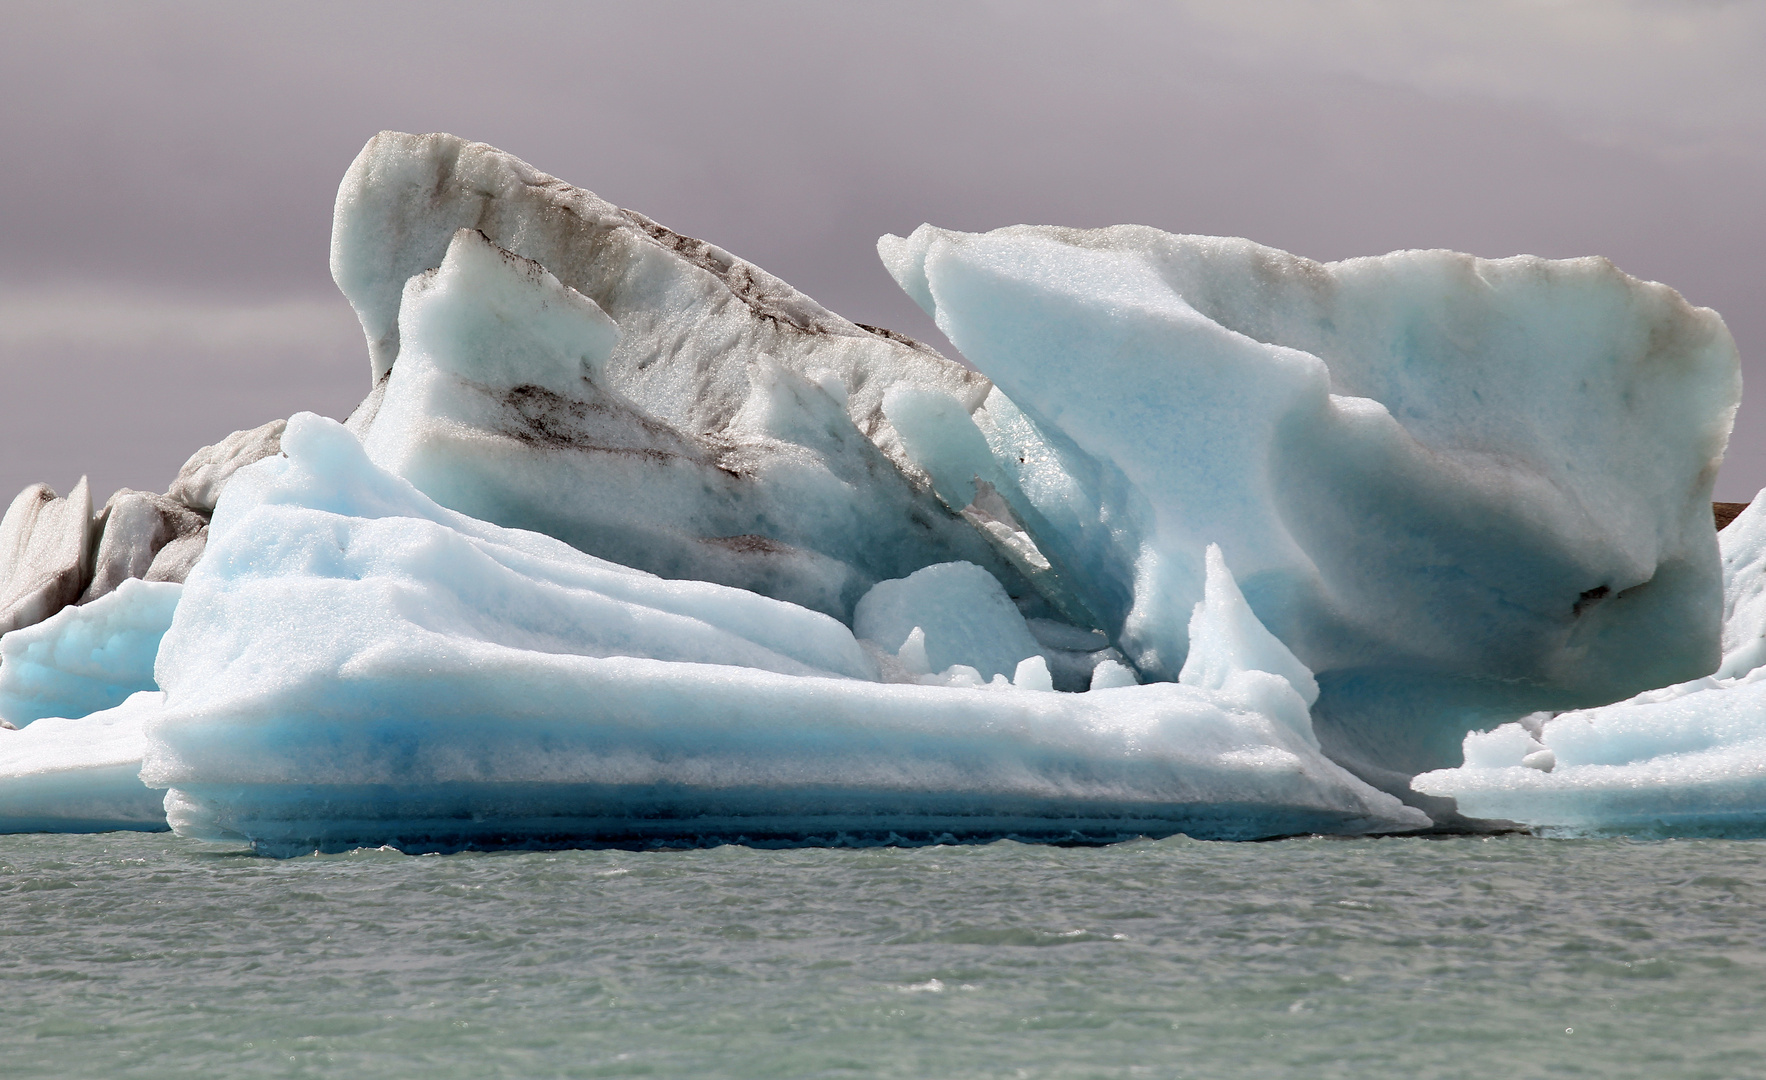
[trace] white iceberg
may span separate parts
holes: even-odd
[[[1537,715],[1464,738],[1462,766],[1420,774],[1412,783],[1421,793],[1454,798],[1465,814],[1516,821],[1558,834],[1704,835],[1758,836],[1766,832],[1766,499],[1758,498],[1720,534],[1726,587],[1723,662],[1712,675],[1644,693],[1601,708]]]
[[[46,484],[33,485],[17,495],[0,521],[0,635],[41,621],[79,598],[85,585],[85,573],[93,554],[92,507],[88,481],[83,477],[66,498],[58,498]]]
[[[135,693],[119,706],[79,718],[43,718],[17,730],[0,729],[0,833],[49,832],[161,831],[167,828],[163,792],[145,787],[139,775],[145,746],[144,721],[158,709],[164,694],[152,690]]]
[[[1174,833],[1235,838],[1313,831],[1396,831],[1427,826],[1427,817],[1362,784],[1316,751],[1302,697],[1281,675],[1238,669],[1215,690],[1168,683],[1073,694],[884,683],[852,633],[831,617],[734,588],[662,579],[602,561],[545,536],[479,522],[443,508],[371,462],[353,436],[332,422],[305,414],[290,421],[279,457],[240,472],[216,511],[207,555],[190,577],[158,659],[164,702],[150,720],[142,780],[165,789],[170,824],[186,836],[246,838],[271,853],[389,843],[412,849],[583,842],[916,840],[1001,836],[1099,840]],[[1216,589],[1214,606],[1241,602]]]
[[[732,584],[846,619],[871,584],[957,559],[983,565],[1022,594],[1030,590],[981,535],[940,503],[904,454],[880,403],[892,386],[923,387],[976,406],[989,390],[986,379],[899,335],[850,323],[754,265],[567,184],[493,148],[450,136],[382,133],[367,144],[339,187],[332,247],[333,276],[362,319],[376,390],[351,420],[375,460],[448,507],[500,524],[548,533],[591,553],[660,575]]]
[[[989,379],[899,335],[846,321],[760,269],[483,146],[445,135],[380,134],[360,154],[337,193],[331,268],[366,332],[374,388],[345,427],[307,415],[237,434],[195,455],[165,496],[120,492],[96,520],[84,484],[65,501],[30,488],[0,526],[0,711],[24,729],[0,732],[0,823],[152,823],[141,803],[163,788],[170,823],[189,836],[245,838],[270,853],[390,842],[411,849],[562,843],[1028,838],[1097,840],[1178,832],[1217,837],[1417,829],[1456,811],[1532,820],[1613,823],[1628,814],[1754,815],[1755,690],[1766,678],[1766,526],[1746,518],[1715,542],[1708,497],[1740,390],[1735,349],[1718,316],[1596,259],[1555,262],[1416,251],[1322,265],[1250,243],[1124,227],[1089,231],[1021,226],[979,236],[926,228],[879,243],[890,272]],[[1465,732],[1534,712],[1595,707],[1668,683],[1629,702],[1472,737],[1462,769],[1410,777],[1455,762]]]
[[[71,605],[89,603],[108,595],[126,580],[180,583],[202,554],[209,515],[225,483],[236,469],[274,452],[283,421],[277,420],[254,430],[236,432],[218,444],[204,447],[189,459],[165,495],[125,489],[115,492],[94,516],[89,487],[84,478],[67,497],[59,500],[45,484],[33,484],[16,497],[0,524],[0,635],[35,625]]]
[[[1603,702],[1707,672],[1717,665],[1721,582],[1709,498],[1740,391],[1736,349],[1720,319],[1664,286],[1628,278],[1605,260],[1482,259],[1445,251],[1412,251],[1323,265],[1243,240],[1176,235],[1134,225],[1092,230],[1019,226],[977,236],[923,226],[907,238],[884,237],[878,248],[889,270],[996,388],[978,409],[922,389],[892,393],[884,408],[947,504],[963,506],[977,478],[1006,502],[1059,585],[1041,587],[1059,604],[1082,607],[1147,677],[1174,678],[1186,663],[1189,608],[1203,593],[1205,546],[1219,542],[1258,618],[1316,674],[1323,691],[1313,716],[1332,756],[1395,791],[1416,771],[1453,762],[1462,733],[1486,718]]]
[[[160,641],[171,622],[183,588],[178,583],[126,580],[114,591],[84,606],[69,606],[43,621],[0,636],[0,716],[11,728],[0,728],[0,832],[83,832],[164,829],[163,792],[148,789],[138,777],[145,744],[143,722],[162,699],[153,676]]]

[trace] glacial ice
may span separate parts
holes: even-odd
[[[869,586],[935,563],[963,560],[983,565],[1022,594],[1030,591],[986,539],[940,504],[903,453],[880,404],[892,386],[924,386],[974,406],[988,392],[987,380],[899,335],[850,323],[753,265],[557,180],[494,148],[448,136],[383,133],[368,143],[339,189],[332,249],[332,274],[361,317],[370,349],[376,392],[351,421],[374,459],[443,504],[482,519],[554,535],[585,551],[664,576],[731,584],[846,618]]]
[[[139,775],[145,745],[144,720],[159,708],[163,694],[150,690],[133,694],[117,707],[78,718],[44,718],[18,730],[0,729],[0,833],[51,832],[160,831],[167,828],[163,792],[145,787]]]
[[[922,631],[921,646],[929,672],[939,672],[958,664],[974,668],[985,681],[1001,674],[1012,676],[1021,660],[1040,655],[1042,647],[996,578],[971,563],[945,563],[923,568],[905,578],[878,583],[860,600],[854,612],[853,633],[875,643],[888,653],[897,654],[917,627]]]
[[[172,497],[124,489],[113,494],[94,523],[100,532],[92,573],[79,601],[87,604],[108,595],[130,579],[180,582],[194,559],[181,557],[186,548],[194,544],[199,556],[208,518]]]
[[[84,574],[93,546],[91,496],[84,476],[66,498],[58,498],[48,486],[40,483],[24,490],[14,500],[0,522],[0,635],[41,621],[80,597],[85,581]]]
[[[44,621],[0,636],[0,718],[20,728],[44,717],[77,718],[118,706],[134,692],[157,689],[153,671],[161,639],[171,622],[182,590],[181,584],[130,579],[106,596],[81,606],[69,606]]]
[[[286,420],[276,419],[258,427],[234,432],[218,443],[201,448],[186,461],[166,493],[166,497],[204,516],[212,515],[221,493],[233,474],[243,467],[279,452],[281,435],[286,425]]]
[[[1296,656],[1257,619],[1225,562],[1221,546],[1210,543],[1205,552],[1204,599],[1194,606],[1187,630],[1189,650],[1177,681],[1204,689],[1222,689],[1237,672],[1254,669],[1280,675],[1297,691],[1309,709],[1320,695],[1315,677]]]
[[[278,457],[239,473],[215,514],[208,553],[190,577],[158,659],[165,702],[149,721],[143,780],[165,789],[171,824],[187,836],[248,838],[271,853],[386,843],[414,849],[569,841],[895,839],[1010,835],[1100,839],[1184,831],[1203,836],[1246,837],[1304,831],[1393,831],[1425,826],[1428,819],[1326,761],[1307,737],[1305,700],[1280,675],[1239,670],[1217,691],[1169,683],[1065,694],[1001,686],[963,688],[884,683],[850,630],[828,616],[727,586],[663,579],[603,561],[536,533],[500,528],[447,510],[371,462],[353,436],[335,423],[305,414],[291,419]]]
[[[1650,691],[1605,707],[1537,715],[1464,737],[1462,766],[1418,775],[1412,784],[1424,793],[1455,798],[1465,813],[1520,822],[1560,834],[1705,835],[1757,836],[1766,833],[1766,498],[1758,498],[1719,535],[1725,579],[1724,658],[1713,675]]]
[[[202,448],[188,460],[165,495],[124,489],[115,492],[94,516],[89,487],[84,478],[67,498],[59,500],[46,484],[31,485],[15,499],[0,526],[0,634],[37,624],[72,604],[88,604],[111,593],[124,581],[181,582],[203,553],[209,516],[224,485],[236,469],[274,453],[283,421],[277,420],[259,428],[236,432],[221,443]]]
[[[1766,510],[1749,511],[1715,539],[1708,500],[1740,389],[1734,346],[1718,317],[1598,260],[1485,259],[1436,250],[1321,265],[1252,243],[1126,226],[1091,231],[1022,226],[974,236],[929,227],[879,241],[886,266],[979,371],[892,332],[849,323],[762,270],[480,144],[387,132],[368,142],[337,192],[331,270],[365,328],[373,389],[344,426],[302,413],[198,450],[165,494],[119,491],[96,517],[84,482],[65,500],[39,484],[13,502],[0,533],[0,718],[0,830],[172,827],[281,854],[388,842],[410,850],[572,843],[810,842],[1394,832],[1491,816],[1566,831],[1766,831]]]
[[[884,237],[878,248],[891,273],[995,388],[978,409],[922,391],[891,394],[884,407],[945,501],[960,506],[973,479],[998,493],[1061,585],[1043,591],[1083,608],[1148,678],[1176,678],[1186,662],[1189,608],[1203,592],[1205,546],[1218,542],[1259,618],[1319,679],[1315,721],[1332,756],[1395,791],[1416,771],[1453,763],[1461,736],[1482,718],[1599,703],[1708,672],[1718,661],[1720,581],[1709,496],[1739,394],[1738,356],[1721,319],[1662,286],[1626,277],[1605,260],[1482,259],[1423,250],[1322,265],[1243,240],[1173,235],[1134,225],[1092,230],[1019,226],[977,236],[923,226],[907,238]]]

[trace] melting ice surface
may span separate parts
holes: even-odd
[[[1766,606],[1753,518],[1715,540],[1708,500],[1740,389],[1735,348],[1718,316],[1595,258],[1558,262],[1415,251],[1322,265],[1248,242],[1126,227],[956,233],[927,226],[879,244],[886,266],[979,371],[896,334],[848,322],[762,270],[486,147],[445,135],[380,134],[365,147],[338,190],[331,268],[366,333],[374,389],[344,426],[303,413],[203,450],[164,496],[122,492],[94,520],[89,491],[26,490],[0,527],[0,713],[23,730],[0,730],[0,828],[158,827],[285,852],[391,843],[410,849],[600,842],[908,840],[1390,832],[1493,816],[1549,824],[1763,820],[1750,762]]]
[[[872,584],[952,559],[976,563],[1023,591],[1009,562],[920,482],[880,404],[888,389],[911,385],[976,406],[987,393],[986,379],[905,338],[851,324],[757,267],[558,181],[495,149],[453,138],[383,133],[366,146],[339,189],[332,270],[367,330],[377,390],[353,420],[374,459],[446,506],[500,524],[543,531],[610,560],[671,577],[718,581],[850,619],[852,606]]]
[[[352,435],[333,422],[302,414],[290,420],[281,456],[241,471],[220,503],[205,558],[190,578],[158,659],[164,703],[148,721],[144,781],[165,789],[171,825],[188,836],[248,838],[269,852],[391,842],[411,849],[567,840],[925,838],[992,835],[1101,839],[1178,832],[1234,838],[1304,831],[1391,831],[1426,825],[1424,815],[1363,784],[1319,754],[1302,697],[1287,680],[1298,664],[1268,635],[1256,650],[1223,656],[1206,684],[1159,684],[1064,694],[1009,685],[958,687],[885,682],[851,631],[829,616],[724,585],[668,580],[606,562],[539,534],[501,528],[447,510],[372,463]],[[1248,619],[1224,566],[1198,619]]]
[[[1002,495],[1067,595],[1150,677],[1173,678],[1186,662],[1189,604],[1201,593],[1206,545],[1220,544],[1258,617],[1317,675],[1323,692],[1313,715],[1333,756],[1395,791],[1416,771],[1454,763],[1461,735],[1480,717],[1596,703],[1707,673],[1717,664],[1721,585],[1708,498],[1739,391],[1735,348],[1716,313],[1693,308],[1669,288],[1628,278],[1604,260],[1488,259],[1444,251],[1413,251],[1323,265],[1241,239],[1173,235],[1137,225],[1091,230],[1020,226],[974,235],[923,226],[907,238],[885,236],[879,249],[892,274],[996,387],[978,410],[914,387],[894,391],[884,404],[911,453],[953,503],[973,475]]]
[[[1723,662],[1713,675],[1651,691],[1605,707],[1533,716],[1465,737],[1463,766],[1419,775],[1412,783],[1424,793],[1454,797],[1465,812],[1488,818],[1505,818],[1562,833],[1758,835],[1766,830],[1766,500],[1758,498],[1720,534],[1726,589]]]
[[[145,744],[141,721],[157,699],[154,665],[161,638],[170,624],[182,589],[179,584],[131,579],[111,593],[84,606],[66,608],[43,622],[0,637],[0,714],[23,730],[0,730],[0,831],[84,831],[96,829],[164,829],[162,798],[142,785],[137,774]]]

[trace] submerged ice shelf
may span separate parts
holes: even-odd
[[[1753,517],[1730,528],[1721,563],[1708,500],[1740,390],[1735,348],[1717,315],[1597,260],[1483,259],[1426,251],[1322,265],[1246,242],[1141,229],[920,230],[879,243],[886,266],[983,376],[897,334],[847,322],[753,265],[554,179],[495,149],[442,135],[381,134],[364,149],[339,189],[331,265],[367,336],[373,391],[344,426],[303,413],[199,451],[165,495],[120,492],[94,517],[88,492],[21,494],[0,531],[0,714],[22,730],[0,730],[0,828],[171,827],[276,853],[390,842],[413,850],[513,844],[1025,838],[1102,840],[1179,832],[1218,838],[1476,826],[1465,816],[1556,823],[1540,802],[1494,795],[1485,766],[1580,806],[1570,732],[1583,716],[1635,715],[1640,690],[1734,719],[1701,747],[1734,765],[1753,719],[1760,575],[1736,570]],[[1766,789],[1679,786],[1672,798],[1755,811]],[[1684,751],[1651,712],[1655,759]]]

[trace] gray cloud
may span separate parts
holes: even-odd
[[[1059,4],[1005,3],[528,4],[492,10],[465,4],[63,7],[11,4],[0,52],[0,136],[8,165],[0,182],[0,489],[92,472],[95,486],[163,487],[187,451],[230,430],[305,407],[339,415],[367,388],[366,356],[326,272],[331,201],[345,166],[376,129],[445,130],[494,143],[558,175],[766,266],[845,315],[943,342],[876,264],[874,237],[929,221],[974,230],[1029,220],[1091,226],[1131,220],[1177,231],[1243,235],[1321,259],[1443,245],[1484,254],[1603,255],[1725,313],[1753,375],[1766,333],[1756,252],[1766,240],[1759,132],[1766,114],[1755,50],[1762,4],[1669,6],[1503,3],[1486,28],[1461,4]],[[1740,499],[1766,484],[1766,427],[1746,405],[1719,492]]]
[[[1212,42],[1245,63],[1288,62],[1321,71],[1336,71],[1440,94],[1510,101],[1552,109],[1582,137],[1677,157],[1766,158],[1766,6],[1729,0],[1524,0],[1345,0],[1335,3],[1283,0],[1236,3],[1184,0],[1184,11],[1212,34]]]

